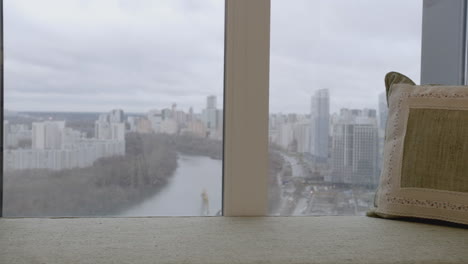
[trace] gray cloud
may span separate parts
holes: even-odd
[[[121,107],[129,111],[145,111],[152,108],[168,107],[174,101],[186,109],[190,106],[201,107],[207,95],[212,94],[222,96],[224,7],[220,1],[204,1],[202,6],[188,4],[184,1],[43,1],[43,5],[35,5],[35,1],[18,0],[5,5],[5,63],[6,73],[5,100],[7,108],[22,110],[35,110],[104,111],[114,107]]]
[[[402,72],[419,81],[422,1],[400,1],[343,0],[319,1],[293,0],[295,1],[272,1],[272,23],[270,95],[270,111],[295,112],[309,112],[310,96],[316,89],[329,88],[331,92],[331,107],[334,112],[342,107],[363,108],[376,108],[378,94],[384,91],[383,78],[386,73],[393,70]]]
[[[169,106],[173,101],[186,110],[190,105],[201,110],[207,95],[214,94],[221,97],[223,88],[224,5],[222,0],[98,0],[17,0],[5,2],[5,106],[11,110],[104,111],[117,107],[133,112]],[[376,107],[378,94],[383,91],[383,75],[390,70],[402,71],[419,82],[422,1],[389,0],[383,1],[333,0],[321,1],[299,0],[272,0],[270,108],[272,112],[294,112],[305,113],[309,111],[309,98],[315,89],[330,88],[333,110],[343,107]]]

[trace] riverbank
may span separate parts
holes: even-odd
[[[164,189],[177,167],[177,151],[184,154],[201,155],[209,154],[214,158],[222,156],[221,150],[222,146],[221,142],[206,144],[210,140],[155,134],[146,134],[128,133],[126,137],[126,156],[101,159],[97,161],[90,167],[56,171],[40,169],[30,170],[6,171],[4,175],[4,215],[9,217],[22,216],[34,217],[43,216],[93,216],[114,215],[125,209],[136,205]]]
[[[119,213],[118,216],[214,216],[221,212],[222,204],[222,161],[203,156],[191,156],[180,154],[178,156],[178,167],[164,188],[159,192],[145,200],[145,201]]]

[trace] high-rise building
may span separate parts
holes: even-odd
[[[111,123],[105,121],[97,120],[95,123],[95,137],[100,140],[107,140],[111,138],[111,129],[110,125]]]
[[[161,122],[160,129],[159,133],[170,134],[177,134],[178,132],[178,126],[177,122],[173,119],[166,119]]]
[[[163,117],[163,113],[160,111],[155,109],[150,111],[147,114],[147,118],[149,121],[151,125],[153,132],[157,133],[161,132],[160,131],[161,124],[164,118]]]
[[[295,123],[293,128],[294,132],[294,137],[297,143],[296,151],[299,153],[306,153],[310,152],[309,146],[310,146],[309,142],[310,138],[310,122],[304,121],[300,121],[302,122]]]
[[[206,108],[207,109],[203,109],[203,121],[205,126],[207,130],[208,136],[211,138],[219,138],[218,127],[220,119],[218,117],[219,113],[217,107],[216,100],[216,96],[212,95],[207,97]]]
[[[123,111],[118,110],[114,110],[107,114],[100,115],[98,119],[95,123],[95,138],[87,138],[83,132],[65,126],[65,121],[55,121],[33,122],[31,130],[25,125],[16,125],[10,128],[11,139],[20,140],[31,139],[32,148],[25,148],[21,146],[6,150],[4,157],[5,164],[4,168],[8,170],[27,169],[45,169],[58,170],[91,166],[98,158],[109,157],[119,155],[125,155],[125,124],[123,121]]]
[[[42,122],[32,122],[32,149],[58,149],[62,148],[62,143],[63,131],[65,127],[65,121],[46,121]]]
[[[117,141],[124,141],[125,139],[125,123],[111,123],[110,125],[111,131],[110,140]]]
[[[171,119],[172,117],[172,109],[166,108],[165,108],[161,110],[162,120],[164,120]]]
[[[112,123],[123,123],[124,121],[124,114],[123,110],[119,109],[114,109],[113,111],[112,109],[108,115],[109,117],[109,122]]]
[[[140,117],[132,116],[128,116],[127,118],[127,122],[129,125],[128,131],[129,130],[131,132],[136,132],[137,130],[137,126],[139,118]]]
[[[309,153],[310,127],[310,122],[307,117],[303,115],[293,114],[271,114],[269,117],[269,142],[274,144],[286,150],[301,153]]]
[[[183,134],[193,135],[195,136],[202,137],[206,137],[206,128],[203,123],[202,121],[195,119],[192,121],[188,122],[187,127],[184,129]]]
[[[320,89],[315,92],[311,99],[311,115],[310,142],[309,140],[310,148],[310,152],[313,156],[319,160],[326,161],[329,155],[329,132],[330,106],[329,89]]]
[[[205,108],[210,109],[216,109],[217,107],[217,99],[215,95],[211,95],[207,97],[207,107]]]
[[[184,125],[187,121],[188,119],[188,115],[183,111],[179,110],[175,112],[174,119],[177,123],[180,126]]]
[[[136,132],[141,133],[150,133],[154,132],[154,128],[152,123],[149,119],[145,118],[139,118],[137,121]]]
[[[100,140],[114,140],[123,141],[125,137],[125,130],[124,115],[122,110],[113,110],[107,114],[101,114],[98,119],[95,123],[95,137]]]
[[[378,132],[377,121],[375,115],[375,110],[354,110],[342,109],[339,116],[333,119],[332,126],[332,131],[331,164],[332,170],[330,176],[325,178],[327,181],[334,182],[366,185],[373,186],[377,184],[378,180]]]
[[[189,121],[189,122],[194,120],[194,112],[193,107],[190,107],[189,110],[187,117],[187,121]]]
[[[287,150],[293,150],[294,133],[293,128],[293,124],[288,122],[280,125],[278,129],[278,140],[277,144],[283,148]]]

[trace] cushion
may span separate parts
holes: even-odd
[[[416,85],[404,75],[392,72],[386,75],[387,94],[389,109],[383,155],[383,166],[379,185],[375,200],[375,208],[369,213],[385,217],[413,217],[435,219],[464,224],[468,224],[468,86]]]

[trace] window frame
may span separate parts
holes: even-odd
[[[422,33],[421,48],[421,84],[467,85],[467,82],[467,18],[467,0],[442,1],[424,0],[423,5]]]
[[[270,36],[270,0],[226,0],[225,29],[224,124],[223,195],[223,216],[263,216],[267,214],[268,140],[269,82]]]
[[[0,120],[1,118],[0,145],[1,150],[0,153],[0,165],[1,163],[0,170],[1,168],[0,177],[0,217],[3,217],[3,169],[4,143],[3,141],[4,137],[3,132],[4,134],[4,126],[3,128],[4,120],[4,36],[3,31],[4,25],[3,20],[4,22],[3,13],[3,0],[0,0],[0,94],[1,92],[0,99]]]

